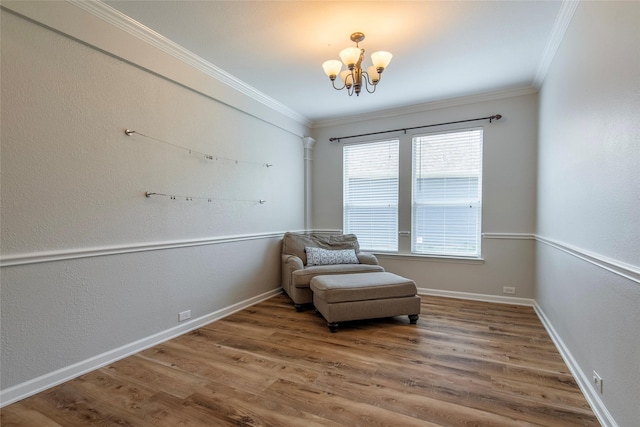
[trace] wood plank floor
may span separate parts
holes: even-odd
[[[532,308],[427,296],[422,296],[422,313],[417,325],[409,325],[407,317],[341,323],[338,333],[330,333],[323,319],[310,310],[298,314],[287,296],[280,295],[189,333],[3,408],[0,413],[1,426],[229,426],[527,426],[596,426],[600,425]]]

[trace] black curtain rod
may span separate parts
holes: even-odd
[[[502,118],[501,114],[497,114],[491,116],[479,118],[456,121],[427,125],[413,127],[382,131],[375,132],[362,134],[339,137],[332,137],[328,140],[331,142],[337,141],[338,142],[343,139],[354,138],[358,137],[375,135],[395,132],[402,131],[406,134],[407,131],[417,129],[430,127],[439,126],[462,123],[468,122],[485,120],[489,120],[490,124],[494,120],[498,120]]]

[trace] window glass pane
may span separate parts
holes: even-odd
[[[471,130],[419,136],[413,138],[412,228],[412,252],[421,254],[480,257],[482,166],[482,129]]]
[[[343,232],[356,234],[360,245],[363,250],[376,251],[398,251],[397,235],[398,191],[398,172],[399,140],[394,140],[352,145],[344,145],[343,150]]]

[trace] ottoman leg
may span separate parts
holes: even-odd
[[[419,315],[409,315],[410,324],[416,324],[419,317]]]
[[[327,325],[330,331],[330,332],[334,333],[336,332],[338,327],[338,323],[336,322],[329,322]]]
[[[294,304],[294,305],[296,312],[300,312],[304,311],[304,305],[300,304]]]

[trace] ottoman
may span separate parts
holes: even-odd
[[[408,315],[411,324],[415,324],[419,317],[421,301],[414,281],[388,272],[371,272],[365,273],[334,275],[323,275],[314,277],[309,284],[313,294],[313,302],[317,311],[326,319],[330,332],[336,332],[339,322],[346,321]]]

